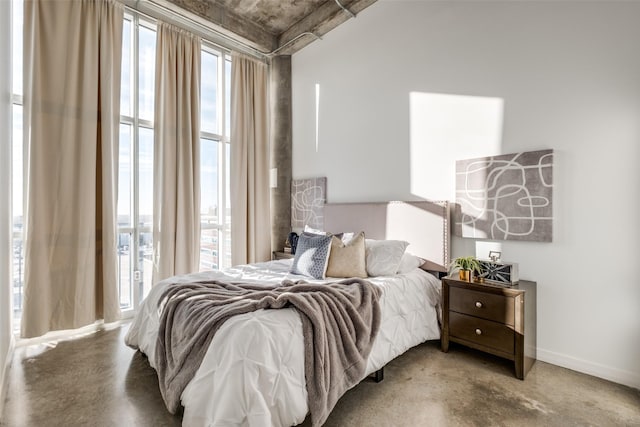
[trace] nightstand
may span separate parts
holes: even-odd
[[[290,253],[286,253],[281,251],[273,251],[272,254],[272,260],[277,260],[294,258],[294,255]]]
[[[447,352],[451,341],[501,357],[514,361],[516,377],[523,380],[536,360],[536,283],[524,280],[519,281],[518,285],[510,287],[477,282],[467,282],[451,277],[444,277],[442,281],[443,315],[443,326],[441,342],[442,351]]]

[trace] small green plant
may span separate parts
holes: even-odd
[[[481,268],[479,263],[475,256],[468,256],[466,257],[459,257],[454,259],[450,266],[450,270],[453,271],[454,269],[474,271],[477,273],[481,273]]]

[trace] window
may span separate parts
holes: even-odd
[[[12,93],[12,171],[11,175],[12,185],[12,273],[13,313],[13,325],[15,331],[19,331],[22,309],[24,274],[23,223],[23,182],[23,119],[22,75],[23,63],[22,55],[23,37],[23,0],[13,0],[12,9]]]
[[[132,313],[152,287],[152,232],[153,210],[154,110],[156,39],[156,25],[151,19],[147,19],[126,8],[123,26],[121,109],[119,132],[118,219],[118,285],[120,306],[125,316]],[[202,50],[201,117],[201,257],[200,270],[218,269],[231,265],[230,238],[229,166],[230,82],[231,61],[229,53],[204,41]],[[20,330],[24,276],[23,221],[24,168],[22,128],[23,102],[22,96],[23,0],[13,0],[13,22],[13,82],[12,176],[13,248],[13,288],[14,326],[16,331]]]
[[[153,126],[156,28],[155,24],[140,17],[134,12],[128,12],[125,17],[123,39],[119,172],[118,229],[119,234],[118,251],[120,304],[123,310],[134,310],[151,289],[152,269],[153,173],[154,139]],[[231,61],[229,53],[204,42],[201,54],[201,130],[200,135],[201,181],[201,218],[200,271],[220,269],[231,265],[230,234],[229,161],[230,157],[229,140],[230,81]]]
[[[230,149],[229,145],[230,73],[230,60],[227,54],[204,43],[201,60],[201,117],[200,152],[201,234],[200,257],[200,271],[224,268],[231,265],[230,235],[229,170]]]
[[[120,306],[123,311],[133,310],[148,293],[152,284],[152,245],[154,133],[153,129],[156,33],[155,24],[132,13],[126,13],[123,25],[123,39],[121,81],[121,105],[119,154],[118,200],[118,283]]]

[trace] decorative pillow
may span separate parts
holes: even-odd
[[[398,274],[405,274],[410,272],[414,270],[424,264],[425,260],[422,259],[406,251],[402,256],[401,261],[398,268]]]
[[[367,277],[365,249],[365,241],[364,232],[360,232],[347,243],[335,236],[332,238],[330,255],[326,272],[326,277]]]
[[[302,233],[299,237],[295,254],[292,266],[291,273],[310,276],[316,279],[324,279],[331,248],[331,241],[334,236],[320,236],[306,233]]]
[[[398,270],[402,256],[409,243],[405,241],[393,240],[376,240],[366,239],[366,268],[369,276],[386,276],[395,275]]]

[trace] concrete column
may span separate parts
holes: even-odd
[[[291,56],[277,56],[272,59],[270,74],[270,145],[272,174],[274,173],[273,169],[277,169],[277,180],[271,185],[278,185],[271,189],[271,224],[272,250],[282,250],[285,241],[290,231],[291,225],[291,190],[292,168],[292,119]]]

